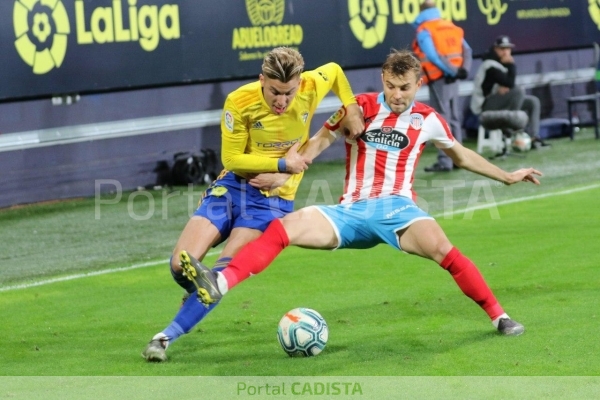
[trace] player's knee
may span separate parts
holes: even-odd
[[[180,273],[182,270],[180,266],[179,267],[178,256],[176,253],[177,252],[173,252],[170,258],[169,263],[170,268],[173,272]]]
[[[447,240],[443,241],[440,241],[436,244],[434,248],[434,252],[432,256],[432,259],[437,263],[441,265],[443,260],[444,260],[453,248],[454,246]]]

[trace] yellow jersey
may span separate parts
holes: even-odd
[[[296,95],[284,113],[279,115],[273,113],[269,105],[265,102],[260,81],[247,84],[230,93],[225,101],[221,121],[222,143],[222,161],[225,169],[241,176],[249,174],[268,172],[278,172],[278,162],[296,142],[306,143],[309,138],[309,131],[312,118],[318,105],[331,89],[345,106],[357,102],[342,68],[337,63],[329,63],[313,70],[301,73],[301,82]],[[262,191],[267,196],[277,196],[292,201],[304,173],[292,175],[284,185],[270,191]]]

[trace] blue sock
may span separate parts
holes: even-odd
[[[185,302],[182,306],[172,322],[163,332],[167,336],[169,337],[170,344],[184,334],[189,332],[195,326],[206,317],[206,315],[216,307],[218,303],[211,304],[208,308],[197,299],[195,290],[190,297]],[[231,259],[230,257],[219,259],[216,263],[212,271],[222,271]]]

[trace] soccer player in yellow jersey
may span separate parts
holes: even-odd
[[[311,120],[318,105],[329,91],[333,91],[344,105],[347,113],[345,129],[348,136],[353,139],[362,133],[364,126],[362,115],[347,79],[340,66],[335,63],[329,63],[310,71],[304,71],[304,60],[298,51],[283,46],[272,50],[264,58],[258,81],[243,86],[229,94],[225,102],[221,121],[222,141],[222,161],[225,169],[206,191],[201,204],[185,227],[174,249],[170,264],[173,279],[190,294],[194,293],[198,285],[194,268],[189,262],[189,255],[201,261],[210,248],[226,240],[227,243],[215,265],[216,270],[221,270],[244,245],[260,236],[272,220],[293,212],[293,199],[308,162],[297,150],[308,141]],[[186,300],[170,325],[153,337],[141,355],[149,361],[165,361],[167,346],[198,324],[216,304],[207,308],[193,295]]]

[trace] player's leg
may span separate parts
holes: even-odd
[[[280,220],[273,220],[263,234],[256,240],[245,246],[233,259],[227,268],[214,276],[214,281],[207,290],[212,291],[215,285],[219,292],[216,296],[222,296],[230,289],[250,276],[260,273],[276,258],[283,249],[289,245],[294,245],[307,248],[320,249],[336,248],[338,240],[334,229],[330,221],[315,207],[309,207],[297,211],[286,216]]]
[[[196,289],[195,285],[185,276],[180,264],[179,256],[183,250],[198,260],[202,260],[210,248],[222,240],[221,234],[216,226],[207,217],[194,215],[187,223],[176,244],[170,262],[171,273],[175,282],[185,289],[189,293],[193,293]]]
[[[166,348],[183,335],[188,333],[199,323],[217,306],[218,302],[212,304],[208,307],[198,301],[197,296],[193,295],[189,296],[182,305],[175,317],[167,327],[155,335],[145,349],[142,355],[149,361],[167,361]],[[231,234],[219,258],[212,269],[212,271],[217,272],[223,270],[242,246],[250,241],[257,238],[262,232],[258,230],[243,228],[237,228],[232,230]],[[175,248],[181,245],[181,249],[196,249],[192,243],[187,243],[183,240],[180,240]],[[185,280],[192,285],[194,284],[186,278]]]
[[[232,196],[231,191],[221,190],[218,195],[212,195],[213,186],[207,190],[207,195],[200,206],[186,225],[177,242],[170,263],[170,271],[175,281],[189,293],[195,293],[196,289],[194,282],[187,277],[180,265],[180,255],[184,253],[195,260],[203,258],[211,247],[228,237],[232,226],[232,200],[236,193]],[[182,305],[175,318],[165,329],[153,336],[141,355],[149,361],[163,361],[167,360],[166,351],[167,347],[180,336],[186,333],[205,317],[212,308],[208,308],[198,302],[195,296],[190,296]]]
[[[434,219],[422,219],[412,223],[406,228],[398,233],[401,248],[408,253],[431,259],[448,271],[464,294],[471,298],[487,313],[495,327],[502,333],[508,335],[520,335],[524,330],[522,325],[510,319],[504,311],[474,263],[451,244],[439,224]]]
[[[251,276],[261,272],[277,257],[284,248],[290,245],[315,249],[322,249],[335,248],[337,244],[337,237],[329,221],[314,207],[307,207],[299,210],[286,216],[280,220],[274,220],[259,239],[245,246],[222,273],[227,283],[227,290]]]

